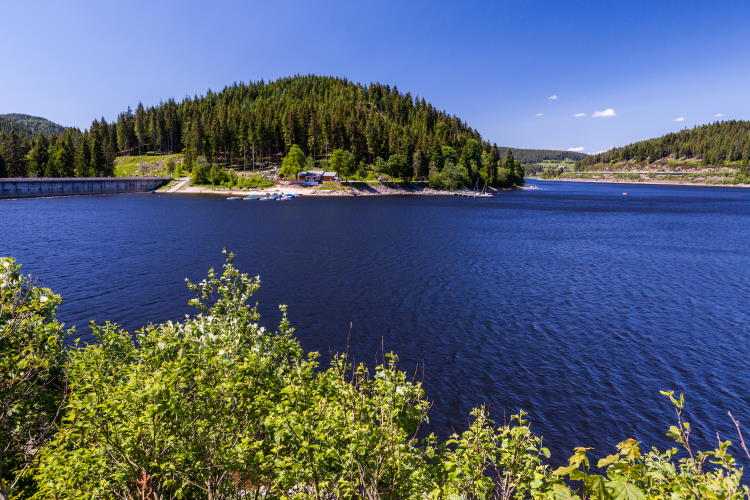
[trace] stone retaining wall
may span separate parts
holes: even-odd
[[[106,194],[141,192],[151,191],[169,182],[172,179],[160,177],[136,177],[128,178],[104,177],[102,178],[0,178],[0,198],[14,198],[60,196]]]

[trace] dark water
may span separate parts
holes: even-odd
[[[177,319],[187,311],[183,277],[200,278],[208,267],[221,265],[221,248],[233,249],[240,269],[263,277],[263,287],[258,297],[268,326],[279,320],[278,303],[287,303],[304,347],[325,352],[342,351],[352,321],[351,350],[359,360],[374,363],[385,348],[399,353],[403,368],[417,371],[433,401],[432,428],[442,434],[465,428],[469,409],[484,402],[498,420],[520,407],[527,410],[559,461],[574,445],[594,446],[596,456],[607,455],[618,441],[631,436],[664,445],[664,432],[672,420],[671,410],[657,390],[671,388],[685,392],[697,440],[714,442],[716,429],[731,437],[727,409],[750,425],[750,307],[750,189],[533,182],[543,190],[503,193],[490,200],[431,197],[394,197],[296,200],[284,203],[232,201],[200,196],[128,195],[0,201],[0,255],[14,255],[32,273],[64,296],[61,317],[86,338],[88,320],[114,320],[132,329],[151,321]]]

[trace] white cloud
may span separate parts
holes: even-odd
[[[595,155],[606,152],[608,150],[600,150],[602,151],[598,151],[591,153],[591,155]]]
[[[579,147],[572,147],[567,149],[567,151],[575,152],[579,152],[584,150],[585,148],[581,146],[577,146]]]
[[[544,116],[544,113],[538,112],[540,113],[536,113],[536,116],[539,117]]]
[[[549,100],[556,100],[558,99],[558,95],[554,94],[548,97]]]
[[[720,118],[724,117],[724,114],[720,112],[714,115],[715,118]]]
[[[592,115],[592,117],[611,117],[616,116],[615,110],[611,108],[607,108],[607,109],[599,111],[595,111]]]
[[[681,116],[673,119],[674,122],[684,122],[685,120],[686,119],[682,116]]]
[[[573,117],[578,118],[587,116],[586,115],[586,113],[584,113],[580,112],[573,115]]]

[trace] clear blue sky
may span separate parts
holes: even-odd
[[[358,82],[380,81],[407,90],[464,119],[488,139],[507,146],[596,151],[714,120],[719,112],[726,118],[750,119],[750,37],[747,33],[750,1],[626,1],[526,0],[483,2],[461,1],[328,2],[298,1],[118,2],[105,0],[88,2],[3,2],[0,54],[0,112],[19,112],[44,116],[63,124],[86,128],[94,117],[116,118],[117,113],[141,101],[148,106],[164,99],[218,90],[229,83],[308,73],[343,76]],[[591,117],[597,111],[613,116]]]

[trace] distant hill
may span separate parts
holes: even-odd
[[[48,135],[60,135],[65,129],[65,127],[42,117],[38,117],[29,115],[14,113],[8,114],[0,114],[0,131],[7,131],[13,128],[27,132],[33,135],[40,133]]]
[[[441,146],[450,146],[460,155],[451,161],[458,163],[462,157],[466,166],[471,168],[469,155],[477,155],[495,148],[461,119],[435,108],[422,98],[401,92],[395,87],[377,83],[362,85],[340,78],[306,75],[229,86],[220,91],[177,102],[169,100],[158,106],[120,114],[116,123],[119,151],[125,153],[152,151],[164,153],[186,150],[229,164],[250,155],[264,163],[278,161],[294,143],[314,159],[324,158],[335,149],[349,150],[358,162],[373,164],[379,159],[388,160],[393,154],[404,155],[404,173],[426,176],[432,163],[439,170],[445,161],[440,150]],[[513,148],[514,158],[522,163],[569,158],[576,160],[584,157],[579,153],[565,151],[518,149]],[[504,157],[508,147],[496,147],[499,158]],[[473,148],[476,141],[481,149]]]
[[[530,149],[518,149],[512,148],[515,159],[524,164],[529,164],[540,163],[546,161],[563,161],[567,159],[574,161],[578,161],[587,157],[584,153],[568,151],[556,150]],[[503,157],[508,148],[503,146],[500,150]]]
[[[118,114],[117,121],[95,120],[87,131],[63,127],[43,118],[17,114],[0,115],[0,177],[3,169],[8,176],[61,175],[86,175],[113,171],[115,155],[184,154],[186,168],[201,173],[212,168],[258,169],[278,166],[289,155],[283,176],[294,175],[307,167],[333,168],[349,180],[390,178],[427,180],[434,186],[453,188],[478,185],[509,186],[522,183],[525,170],[520,164],[582,158],[580,153],[550,150],[513,149],[513,156],[507,155],[508,148],[490,143],[460,118],[434,107],[424,99],[381,83],[359,84],[340,78],[311,75],[298,75],[269,82],[236,83],[221,90],[177,101],[169,99],[153,107],[138,106]],[[61,135],[58,141],[48,141],[51,134]]]
[[[732,121],[717,122],[667,134],[660,137],[637,142],[597,154],[588,156],[578,161],[577,168],[584,170],[599,169],[608,165],[621,166],[628,164],[634,167],[658,164],[674,167],[680,166],[693,167],[722,167],[750,159],[750,121]]]

